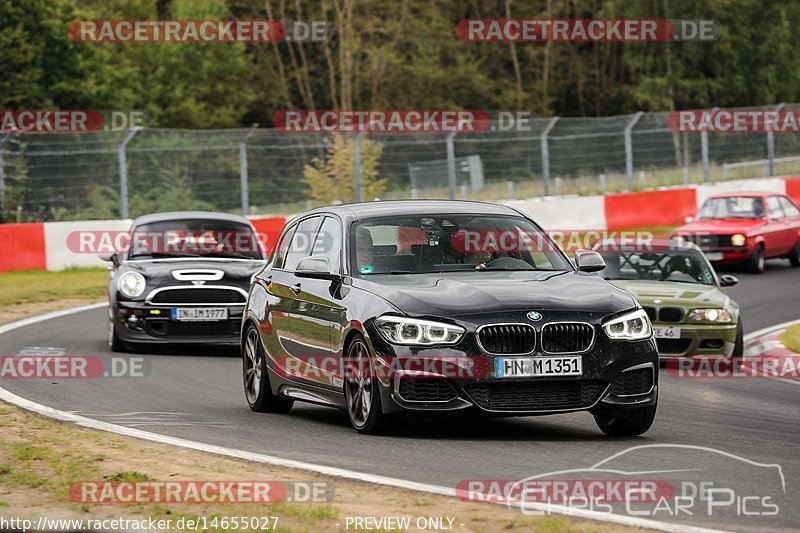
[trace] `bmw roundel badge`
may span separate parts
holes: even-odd
[[[527,318],[531,320],[532,321],[538,321],[542,319],[542,317],[541,313],[535,311],[531,311],[527,313]]]

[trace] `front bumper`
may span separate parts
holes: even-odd
[[[747,262],[750,258],[754,248],[751,246],[744,246],[738,247],[728,246],[726,247],[713,247],[709,248],[705,247],[701,248],[708,258],[710,262],[716,265],[735,265]]]
[[[403,362],[413,361],[420,367],[419,361],[448,359],[450,372],[427,371],[423,373],[398,370],[388,372],[380,378],[382,406],[385,413],[412,413],[418,415],[450,413],[455,414],[465,413],[487,416],[531,416],[585,411],[610,416],[622,411],[656,404],[658,392],[658,355],[654,339],[635,342],[613,342],[603,336],[598,328],[596,341],[590,350],[582,354],[583,374],[579,377],[496,378],[493,372],[496,356],[483,353],[469,332],[458,345],[447,348],[406,347],[388,344],[376,331],[369,336],[379,363],[395,369],[410,368]],[[553,357],[535,351],[530,357]]]
[[[660,357],[666,359],[678,357],[731,356],[734,350],[737,334],[737,324],[722,325],[712,324],[653,323],[654,328],[681,328],[681,335],[679,339],[656,339]]]
[[[183,322],[171,319],[171,306],[160,306],[148,305],[142,302],[117,302],[117,306],[111,311],[117,334],[122,341],[129,343],[156,344],[202,344],[239,346],[241,323],[244,306],[228,306],[228,318],[217,321],[199,321]]]

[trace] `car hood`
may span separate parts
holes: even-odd
[[[354,280],[354,285],[382,297],[390,302],[403,312],[411,315],[451,317],[525,310],[568,312],[572,311],[601,316],[629,309],[637,305],[630,294],[617,288],[595,275],[571,271],[561,272],[471,272],[373,276]]]
[[[746,234],[761,227],[767,223],[763,220],[747,219],[701,219],[675,229],[673,233],[708,233],[718,235],[741,233]]]
[[[177,260],[135,261],[122,263],[121,269],[140,271],[146,278],[149,284],[158,285],[181,285],[189,282],[176,280],[171,273],[177,270],[219,270],[223,272],[223,277],[217,281],[207,281],[208,284],[223,284],[230,283],[241,286],[249,286],[251,276],[265,267],[265,263],[259,261],[225,260],[192,260],[181,259]]]
[[[624,280],[613,280],[609,282],[633,294],[642,306],[670,306],[686,308],[726,308],[731,298],[718,287],[707,285],[664,281]],[[656,303],[656,299],[661,301]]]

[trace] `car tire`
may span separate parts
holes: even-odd
[[[764,246],[760,244],[756,246],[756,247],[747,263],[748,270],[753,273],[760,274],[764,272],[766,267],[765,258],[765,253]]]
[[[792,267],[800,267],[800,241],[798,241],[795,246],[792,252],[789,256],[789,259]]]
[[[739,358],[743,357],[744,353],[743,328],[741,317],[740,317],[737,324],[737,333],[733,351],[732,354],[732,358]]]
[[[267,369],[266,358],[257,329],[251,324],[246,329],[242,346],[243,382],[246,399],[251,410],[255,412],[268,413],[289,413],[294,403],[292,399],[275,395],[272,391]]]
[[[346,355],[346,374],[344,382],[344,389],[347,413],[352,426],[361,434],[372,435],[386,434],[389,430],[391,425],[391,418],[382,412],[382,407],[380,395],[380,383],[375,375],[374,364],[363,336],[356,335],[347,346]]]
[[[116,353],[128,351],[128,347],[125,342],[120,339],[116,329],[116,325],[112,318],[112,311],[109,307],[108,315],[109,313],[107,339],[108,346],[111,351]]]
[[[631,437],[641,435],[648,431],[654,420],[658,405],[636,408],[623,418],[612,418],[595,415],[594,418],[599,428],[605,435],[613,437]]]

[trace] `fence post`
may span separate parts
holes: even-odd
[[[767,132],[767,157],[769,162],[768,165],[768,172],[769,176],[775,176],[775,156],[774,133],[770,128]],[[776,106],[775,111],[778,112],[786,105],[782,102]]]
[[[456,171],[455,164],[454,141],[457,132],[453,131],[447,135],[446,141],[447,165],[449,196],[450,200],[455,200],[456,196]]]
[[[5,182],[4,163],[5,145],[10,135],[8,132],[0,137],[0,222],[4,221],[5,206],[5,200],[6,196],[5,191]]]
[[[362,164],[361,143],[362,132],[358,131],[355,135],[354,142],[354,156],[355,202],[363,202],[362,189],[362,179],[361,168]]]
[[[626,126],[624,132],[624,140],[626,164],[627,187],[629,191],[633,190],[633,171],[634,173],[633,164],[632,137],[632,129],[644,114],[642,111],[636,113]]]
[[[546,126],[543,131],[540,138],[541,148],[542,173],[544,192],[545,197],[549,195],[550,168],[549,161],[549,148],[547,139],[550,132],[560,118],[557,116],[551,119]]]
[[[118,147],[119,181],[120,211],[120,216],[123,220],[129,218],[128,197],[128,184],[127,169],[126,148],[127,144],[131,141],[138,131],[138,129],[131,129],[126,135]]]
[[[709,151],[708,142],[708,133],[706,128],[703,128],[700,133],[701,145],[701,152],[703,176],[703,183],[710,183]],[[718,110],[718,106],[711,109],[712,114]]]
[[[249,201],[249,181],[246,142],[258,127],[258,123],[254,123],[242,139],[238,145],[239,155],[240,177],[241,201],[241,207],[243,216],[248,216],[250,208]]]

